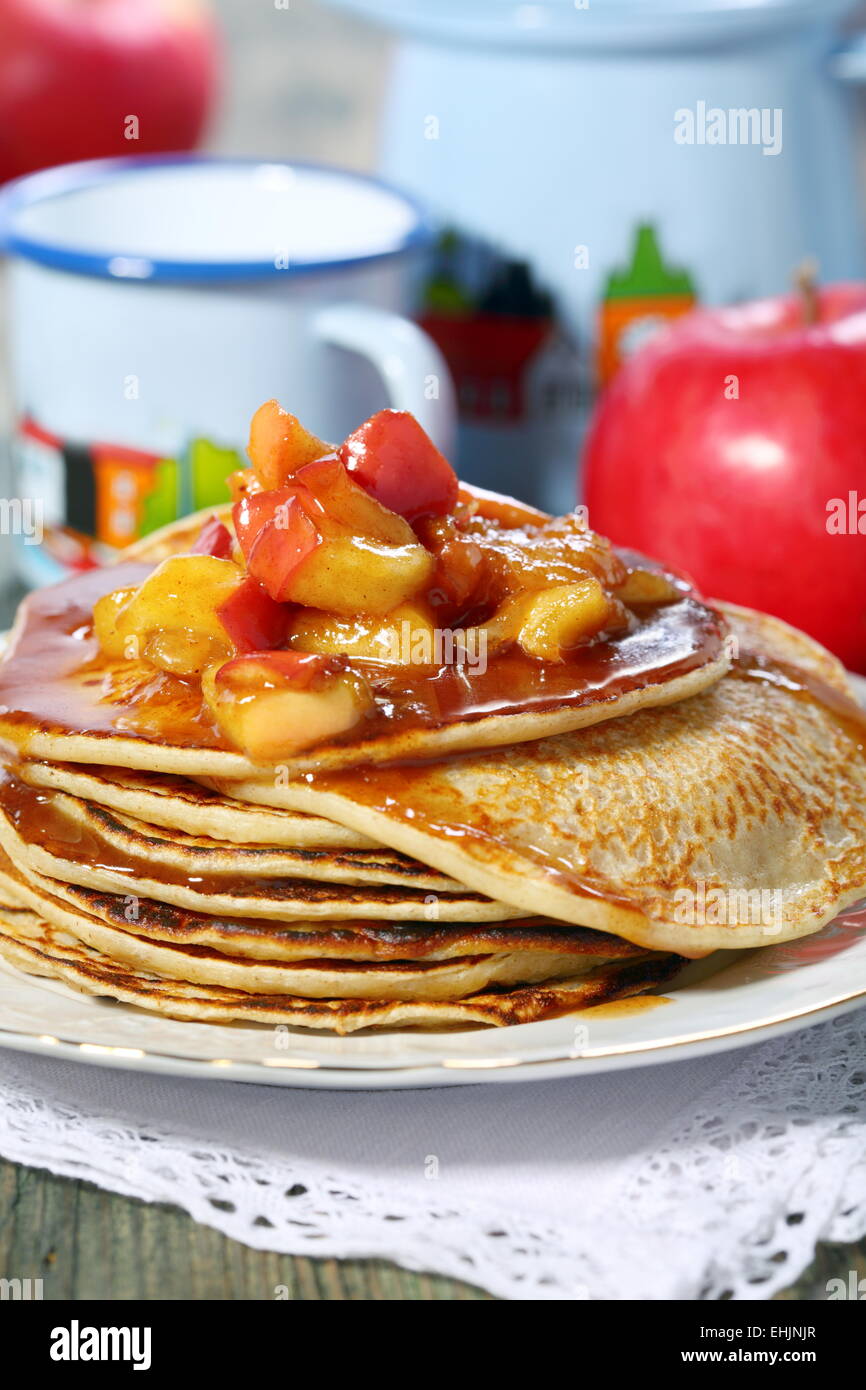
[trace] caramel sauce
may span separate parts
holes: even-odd
[[[198,682],[186,682],[140,661],[112,662],[103,656],[93,633],[92,612],[96,600],[118,588],[139,585],[155,566],[129,563],[90,571],[29,595],[23,605],[23,620],[9,653],[0,665],[0,713],[7,728],[21,726],[24,736],[34,728],[62,733],[129,736],[195,747],[225,747],[203,703]]]
[[[725,621],[688,594],[677,601],[636,610],[630,632],[574,649],[564,663],[540,663],[514,648],[490,658],[488,664],[393,667],[356,661],[372,685],[375,703],[369,717],[337,741],[350,744],[418,728],[430,729],[491,716],[580,706],[613,700],[630,692],[664,683],[704,665],[722,655]],[[117,588],[138,585],[153,571],[150,565],[123,564],[82,574],[31,595],[25,602],[23,622],[10,653],[0,667],[0,712],[12,738],[17,724],[25,737],[35,727],[64,734],[119,735],[181,747],[231,749],[203,702],[198,679],[184,680],[138,660],[112,661],[101,652],[92,631],[92,610],[97,599]]]
[[[573,649],[562,663],[541,663],[515,647],[491,657],[485,669],[461,666],[378,668],[372,663],[356,663],[367,674],[377,698],[377,710],[365,731],[368,736],[405,728],[430,728],[497,715],[576,708],[602,701],[612,701],[632,691],[661,684],[701,667],[723,654],[724,620],[690,596],[668,605],[650,607],[636,616],[633,629],[612,639],[595,641]]]
[[[324,881],[254,876],[243,872],[243,856],[239,852],[237,869],[193,874],[161,860],[156,864],[143,849],[114,844],[83,824],[66,810],[61,796],[49,790],[34,788],[20,779],[13,770],[0,764],[0,806],[24,842],[62,860],[111,873],[122,878],[144,880],[192,888],[204,894],[232,894],[250,897],[264,895],[272,899],[332,898],[343,893],[350,904],[354,894],[367,900],[399,896],[407,901],[425,897],[425,890],[406,885],[369,884],[351,885]],[[333,859],[332,851],[321,851],[324,859]],[[317,851],[307,851],[305,857],[312,861]]]
[[[191,875],[162,863],[157,866],[145,855],[130,848],[122,850],[103,839],[68,813],[57,793],[32,787],[15,776],[8,768],[0,767],[0,802],[9,820],[25,843],[40,848],[55,857],[130,878],[158,879],[163,882],[194,887],[202,891],[227,892],[233,885],[253,891],[257,881],[227,874]],[[280,880],[260,880],[272,889],[278,888]]]
[[[763,682],[819,705],[833,716],[836,721],[849,733],[862,751],[866,751],[866,710],[852,698],[821,678],[797,665],[744,650],[732,664],[732,674],[740,678]]]
[[[636,995],[594,1006],[589,1010],[574,1012],[591,1012],[593,1020],[631,1016],[650,1011],[656,1008],[674,1002],[670,997],[657,995],[642,994]]]
[[[434,838],[452,843],[473,844],[481,848],[483,861],[512,867],[516,857],[532,862],[556,885],[570,892],[634,912],[642,911],[637,905],[587,868],[581,869],[538,846],[521,844],[517,853],[513,844],[484,823],[484,814],[477,805],[463,806],[457,793],[450,793],[437,774],[437,765],[416,762],[381,766],[366,765],[342,771],[305,774],[303,781],[317,790],[335,793],[393,820],[403,820]],[[431,810],[444,796],[451,796],[453,804],[441,810]],[[475,755],[470,753],[448,758],[449,764]],[[464,811],[474,817],[471,824],[464,817]],[[432,786],[426,780],[432,773],[434,781]]]

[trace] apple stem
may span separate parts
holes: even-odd
[[[803,311],[803,318],[806,325],[816,325],[820,319],[820,303],[818,285],[818,277],[819,267],[815,258],[809,256],[796,269],[793,276],[794,285],[800,293]]]

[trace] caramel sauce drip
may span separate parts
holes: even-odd
[[[244,892],[249,897],[261,891],[277,894],[288,880],[259,878],[231,872],[190,875],[180,868],[161,862],[156,864],[146,854],[131,847],[121,848],[104,839],[66,811],[61,797],[52,791],[32,787],[15,775],[14,771],[0,765],[0,802],[10,822],[25,843],[39,848],[59,859],[132,879],[153,880],[193,888],[204,893]]]
[[[852,698],[825,680],[797,665],[761,654],[743,651],[732,664],[732,674],[742,679],[764,682],[823,708],[848,732],[862,752],[866,752],[866,710]]]
[[[566,891],[633,912],[641,912],[640,907],[588,869],[581,869],[537,846],[521,844],[519,849],[484,823],[485,818],[477,805],[465,805],[457,792],[446,792],[453,803],[444,810],[428,810],[442,795],[441,780],[437,778],[434,790],[426,782],[431,769],[435,775],[437,764],[415,762],[382,766],[367,765],[342,771],[306,774],[304,781],[314,789],[339,795],[393,820],[401,820],[423,831],[431,837],[451,844],[474,845],[481,849],[480,860],[513,870],[515,859],[529,861],[543,871],[546,878]],[[451,763],[476,756],[468,752],[447,759]]]

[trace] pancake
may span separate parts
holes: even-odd
[[[441,961],[365,961],[319,957],[297,960],[281,960],[238,958],[208,947],[173,944],[111,926],[80,912],[67,914],[61,929],[110,958],[143,971],[198,984],[239,989],[256,994],[290,994],[322,999],[458,999],[492,985],[523,984],[576,975],[606,963],[604,955],[572,954],[538,948],[457,956]],[[19,905],[33,907],[32,895],[22,893]],[[59,925],[45,913],[45,920]]]
[[[315,770],[433,756],[533,740],[679,701],[711,686],[729,667],[724,620],[689,591],[673,602],[648,608],[626,634],[576,648],[567,662],[547,664],[541,679],[536,662],[511,654],[493,659],[468,682],[463,667],[408,668],[397,675],[378,669],[384,685],[368,718],[357,725],[360,732],[279,761],[281,776],[296,777]],[[214,724],[196,681],[185,681],[138,659],[111,659],[100,650],[92,630],[92,607],[100,597],[122,587],[139,585],[152,571],[152,564],[130,561],[86,572],[29,595],[20,606],[6,656],[0,666],[0,737],[26,758],[117,766],[135,770],[220,778],[260,777],[263,767],[231,748]],[[393,705],[394,680],[404,688],[405,713],[398,719]],[[188,525],[178,533],[188,545]]]
[[[647,954],[635,959],[606,963],[578,977],[477,993],[466,998],[394,1000],[370,999],[314,999],[282,994],[260,994],[173,979],[110,958],[68,933],[53,927],[32,912],[0,908],[0,959],[28,974],[59,981],[77,991],[136,1005],[174,1019],[216,1022],[242,1021],[325,1030],[345,1034],[369,1027],[418,1027],[432,1029],[478,1024],[496,1026],[531,1022],[640,993],[674,978],[682,963],[676,957]]]
[[[400,884],[328,882],[304,877],[258,878],[246,875],[228,858],[225,871],[190,876],[179,859],[179,866],[169,864],[171,846],[163,842],[163,859],[156,863],[151,855],[109,852],[75,820],[50,809],[45,799],[77,805],[67,794],[39,792],[7,774],[0,778],[0,845],[25,878],[34,872],[62,882],[123,894],[128,898],[145,897],[204,912],[284,921],[351,918],[402,921],[500,921],[526,914],[467,889],[443,892]],[[95,819],[109,814],[92,810]],[[377,851],[345,851],[360,855]]]
[[[296,849],[308,847],[342,849],[371,848],[375,844],[368,837],[320,817],[247,806],[188,779],[164,774],[135,773],[112,767],[92,767],[61,763],[25,762],[18,766],[18,775],[32,786],[65,792],[156,826],[237,844],[255,844]]]
[[[812,933],[866,893],[866,726],[840,664],[809,637],[766,615],[725,607],[741,652],[733,672],[697,698],[584,729],[578,733],[437,763],[323,775],[279,788],[282,805],[352,825],[517,909],[614,933],[650,949],[696,956],[715,949],[767,945]],[[253,800],[256,787],[242,782],[222,789]]]
[[[406,924],[342,921],[338,924],[280,923],[251,919],[220,918],[147,899],[137,899],[131,912],[128,898],[51,880],[31,872],[25,879],[0,851],[0,902],[27,908],[54,925],[78,934],[78,922],[92,920],[160,943],[210,948],[235,957],[264,961],[333,960],[368,961],[449,961],[461,956],[541,951],[561,956],[621,959],[640,954],[642,949],[616,937],[584,928],[569,928],[545,919],[527,918],[506,925],[466,924]]]
[[[461,885],[415,861],[388,849],[283,848],[265,845],[245,846],[148,825],[134,817],[114,812],[67,793],[34,788],[0,763],[0,805],[5,804],[23,838],[47,848],[60,845],[63,852],[128,878],[132,870],[165,881],[207,883],[242,879],[257,880],[296,878],[353,885],[392,884],[438,892],[460,892]]]

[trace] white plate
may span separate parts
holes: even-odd
[[[0,1046],[115,1067],[216,1079],[319,1088],[404,1088],[553,1078],[682,1059],[751,1044],[816,1023],[866,1003],[866,907],[844,913],[815,936],[747,952],[717,952],[705,961],[688,965],[656,1007],[612,1005],[558,1019],[515,1027],[434,1033],[384,1032],[344,1037],[256,1025],[187,1023],[165,1019],[128,1005],[82,996],[59,983],[42,981],[0,964]]]
[[[724,952],[687,967],[663,1002],[653,1007],[612,1005],[559,1019],[508,1028],[436,1033],[386,1032],[342,1037],[256,1025],[217,1025],[166,1020],[128,1005],[79,995],[62,984],[38,980],[0,965],[0,1046],[143,1071],[303,1087],[372,1089],[452,1085],[483,1081],[544,1079],[675,1060],[749,1044],[808,1025],[866,1002],[866,911],[844,913],[819,934],[792,943],[746,952]]]

